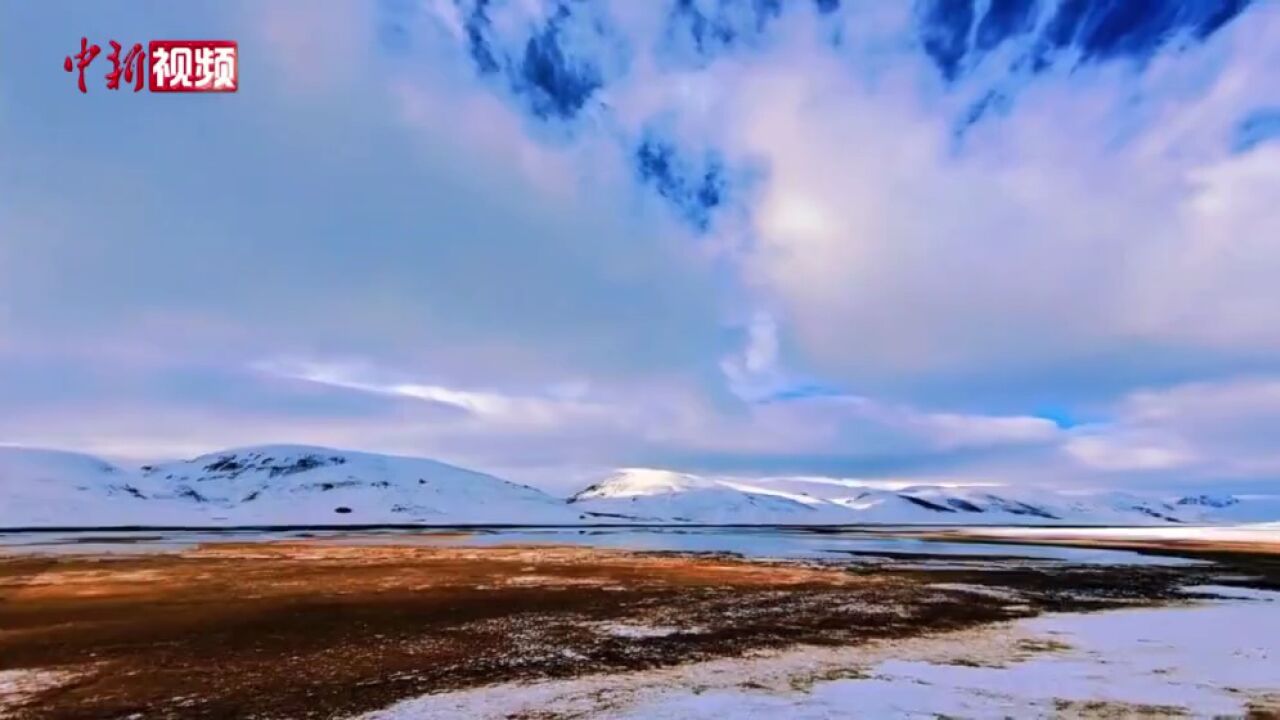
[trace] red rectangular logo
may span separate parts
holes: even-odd
[[[188,40],[158,40],[149,42],[149,89],[153,92],[235,92],[238,87],[238,47],[236,41]]]

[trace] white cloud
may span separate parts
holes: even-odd
[[[570,382],[557,384],[542,395],[522,395],[454,388],[409,381],[382,380],[367,365],[284,361],[256,363],[256,368],[270,375],[301,380],[328,386],[446,405],[465,412],[480,424],[480,431],[500,432],[506,429],[523,427],[532,429],[561,425],[568,422],[607,421],[611,409],[599,404],[593,404],[580,399],[584,391],[581,385]]]
[[[1090,468],[1106,471],[1136,471],[1173,470],[1185,467],[1195,458],[1184,449],[1177,447],[1166,438],[1144,438],[1141,433],[1130,433],[1100,436],[1083,436],[1068,441],[1064,447],[1067,454]]]
[[[180,454],[228,445],[288,440],[430,455],[518,475],[621,464],[684,465],[752,472],[831,471],[910,480],[918,476],[1073,481],[1267,476],[1280,470],[1266,431],[1280,425],[1280,332],[1280,145],[1230,154],[1230,132],[1243,114],[1280,101],[1280,7],[1261,4],[1206,44],[1160,55],[1141,73],[1122,63],[1010,76],[995,55],[957,86],[945,89],[915,40],[910,3],[846,3],[846,16],[820,17],[810,3],[789,3],[767,31],[701,63],[673,51],[662,4],[619,0],[589,7],[622,37],[599,35],[590,22],[564,30],[568,49],[597,59],[606,83],[572,122],[540,121],[506,79],[476,74],[458,5],[441,0],[400,18],[408,42],[392,57],[373,32],[393,7],[193,4],[218,32],[245,42],[245,86],[235,97],[197,106],[140,96],[127,112],[85,114],[83,99],[19,75],[5,85],[0,127],[7,151],[0,186],[0,439],[132,454]],[[723,158],[731,186],[702,238],[634,168],[638,137],[657,126],[682,154]],[[491,8],[494,47],[518,59],[548,5],[521,1]],[[0,10],[27,13],[10,52],[51,58],[66,50],[62,27],[29,5]],[[1068,431],[1032,413],[1040,399],[1099,407],[1100,420]],[[1011,101],[956,140],[956,120],[992,86]],[[143,37],[172,16],[108,11],[113,23]]]
[[[1228,480],[1233,479],[1273,479],[1280,474],[1280,447],[1275,443],[1276,428],[1280,427],[1280,379],[1269,377],[1246,377],[1226,381],[1192,383],[1156,390],[1138,391],[1126,397],[1113,409],[1114,421],[1077,428],[1063,447],[1066,454],[1083,468],[1108,472],[1134,471],[1156,473],[1169,480],[1190,479]]]
[[[722,464],[751,474],[754,461],[772,467],[804,469],[807,455],[853,469],[887,456],[910,460],[958,452],[1049,445],[1061,435],[1054,424],[1041,418],[931,412],[901,404],[887,404],[857,396],[833,395],[776,399],[748,395],[746,402],[729,409],[710,402],[697,387],[674,384],[615,384],[603,389],[571,381],[529,391],[457,388],[416,380],[404,374],[381,371],[366,362],[277,361],[257,364],[257,369],[271,377],[296,379],[324,386],[456,408],[462,413],[439,415],[417,429],[423,446],[470,453],[508,468],[536,455],[540,462],[603,467],[615,464],[665,465],[691,463],[711,470]],[[768,325],[757,318],[755,333],[747,339],[744,356],[759,353]],[[771,383],[781,383],[787,376],[777,365],[756,358]],[[773,387],[746,375],[734,382],[750,389]]]
[[[702,69],[644,65],[611,95],[629,126],[666,112],[690,147],[713,145],[738,162],[763,168],[746,236],[728,244],[740,248],[743,278],[818,374],[870,389],[925,383],[958,385],[977,377],[988,387],[1009,373],[1032,377],[1033,390],[1050,392],[1064,364],[1168,349],[1174,354],[1261,355],[1280,362],[1280,336],[1271,330],[1280,314],[1280,286],[1268,281],[1280,270],[1280,208],[1270,199],[1280,195],[1280,148],[1271,146],[1233,157],[1229,140],[1234,123],[1256,107],[1279,102],[1280,8],[1262,6],[1203,45],[1161,55],[1142,74],[1124,62],[1049,71],[1030,79],[1014,76],[994,85],[1010,97],[1011,111],[994,111],[957,141],[957,119],[992,86],[994,62],[946,93],[936,86],[936,70],[915,47],[902,13],[858,8],[844,26],[855,31],[838,50],[824,43],[808,8],[790,7],[770,43],[756,53],[729,53]]]

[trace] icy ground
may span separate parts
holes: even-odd
[[[960,534],[971,534],[992,537],[998,536],[1013,539],[1043,539],[1056,538],[1069,539],[1183,541],[1228,542],[1248,542],[1280,545],[1280,522],[1270,522],[1220,526],[1125,527],[1043,528],[1022,527],[984,528],[977,530],[960,530]]]
[[[73,678],[75,673],[41,670],[0,670],[0,720],[10,716],[4,708],[16,705],[33,695],[47,688],[55,687]]]
[[[570,528],[478,528],[465,533],[439,533],[417,530],[340,531],[258,531],[212,530],[0,532],[0,552],[15,554],[126,554],[176,552],[203,544],[309,539],[318,542],[331,541],[343,544],[416,544],[482,546],[519,545],[573,545],[641,551],[732,553],[755,559],[809,559],[860,564],[904,563],[912,556],[925,566],[983,567],[994,561],[1011,562],[1014,555],[1021,564],[1134,565],[1189,565],[1199,561],[1182,558],[1144,555],[1124,550],[1034,545],[989,544],[896,536],[894,529],[833,532],[812,532],[799,529],[706,528],[600,528],[589,530]]]
[[[405,720],[411,718],[502,718],[522,715],[597,718],[684,718],[767,717],[803,719],[936,717],[940,715],[970,718],[1087,716],[1091,713],[1113,717],[1187,715],[1192,717],[1243,716],[1251,706],[1280,701],[1280,593],[1207,587],[1198,590],[1218,598],[1191,605],[1046,616],[944,636],[873,644],[857,648],[805,648],[741,659],[721,660],[653,671],[527,684],[507,684],[411,699],[362,717],[366,720]]]

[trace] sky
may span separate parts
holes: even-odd
[[[434,457],[556,490],[613,467],[642,466],[731,475],[799,475],[1136,489],[1186,487],[1235,491],[1280,487],[1280,4],[1271,0],[469,0],[0,2],[0,443],[79,450],[122,460],[183,457],[229,447],[287,442]],[[176,95],[106,91],[104,54],[89,70],[85,95],[61,66],[84,36],[101,45],[165,39],[235,39],[240,45],[240,88],[235,94]]]

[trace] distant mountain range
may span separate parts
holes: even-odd
[[[543,525],[667,523],[828,525],[874,523],[1151,525],[1280,520],[1280,498],[1216,495],[1158,498],[1119,492],[1072,494],[1039,488],[913,486],[889,491],[842,479],[796,477],[755,479],[708,477],[655,469],[622,469],[566,499],[489,475],[427,459],[362,453],[307,446],[266,446],[222,451],[179,462],[124,468],[84,454],[0,446],[0,527],[225,526],[413,524],[434,525],[510,524]]]
[[[893,490],[877,489],[856,481],[817,477],[745,479],[705,477],[659,470],[629,469],[618,472],[569,498],[569,504],[592,516],[622,520],[733,523],[840,524],[844,523],[1049,524],[1147,525],[1154,524],[1242,522],[1280,519],[1280,498],[1238,498],[1227,494],[1166,498],[1118,492],[1075,494],[1042,488],[911,486]]]

